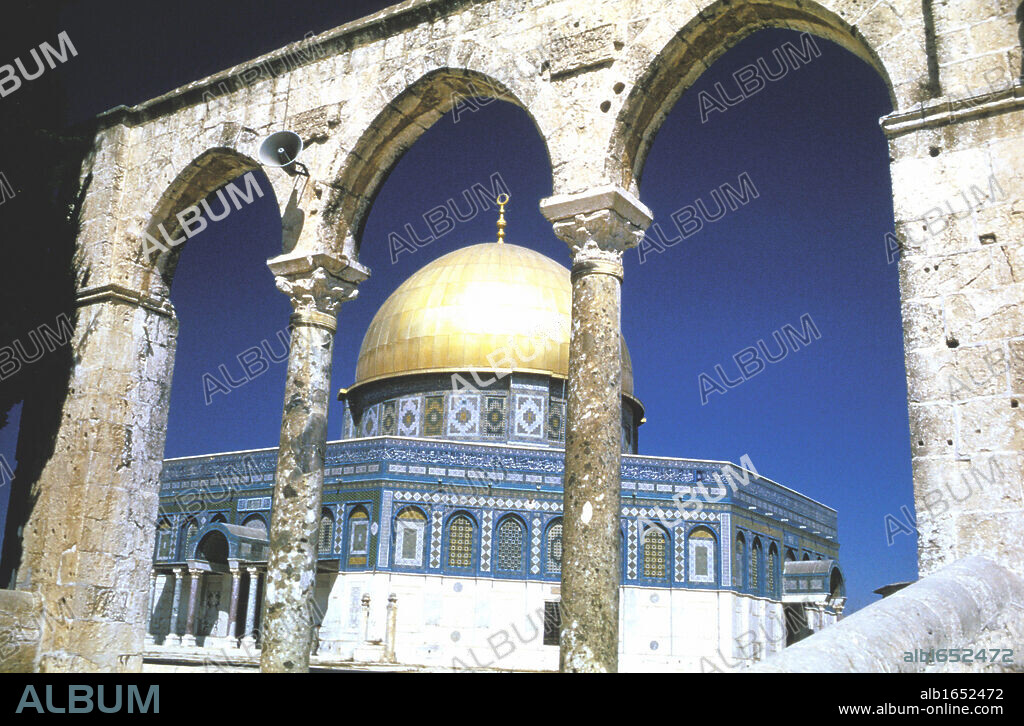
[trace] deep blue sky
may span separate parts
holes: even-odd
[[[760,197],[640,265],[636,250],[626,255],[622,326],[633,360],[637,394],[646,406],[648,423],[640,430],[641,453],[736,461],[748,453],[760,473],[839,510],[841,560],[848,579],[849,612],[878,598],[870,592],[882,584],[916,577],[916,540],[903,534],[887,547],[883,517],[913,503],[897,267],[887,264],[883,237],[892,227],[888,153],[877,119],[891,109],[883,82],[864,62],[824,40],[816,41],[823,54],[735,107],[701,121],[697,95],[719,81],[735,95],[731,73],[798,36],[788,31],[760,31],[725,54],[674,107],[657,138],[644,172],[640,195],[665,230],[672,231],[671,213],[699,198],[714,212],[710,191],[746,172]],[[276,206],[268,198],[217,223],[186,245],[171,292],[182,326],[172,390],[167,457],[277,445],[283,392],[283,362],[242,388],[204,405],[201,376],[224,363],[235,378],[242,376],[236,355],[263,341],[280,351],[276,334],[286,328],[290,308],[264,263],[281,249]],[[378,306],[410,273],[453,248],[494,239],[494,213],[486,212],[419,251],[390,262],[386,239],[409,222],[425,237],[424,212],[499,172],[512,190],[507,239],[569,264],[568,251],[538,212],[538,201],[551,193],[551,174],[543,143],[525,111],[496,101],[472,113],[444,117],[406,154],[386,182],[367,222],[361,261],[374,270],[356,300],[341,307],[332,388],[350,385],[361,338]],[[112,22],[122,3],[81,3],[67,13],[66,27],[80,55],[56,72],[67,73],[73,118],[82,119],[119,103],[133,104],[303,36],[309,30],[320,32],[387,3],[289,1],[260,3],[184,3],[134,10]],[[807,312],[823,336],[742,385],[701,405],[697,377],[720,364],[735,378],[734,354],[788,324],[796,325]],[[13,459],[12,425],[0,433],[0,452]],[[329,438],[340,436],[340,404],[332,402]]]

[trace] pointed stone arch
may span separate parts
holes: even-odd
[[[638,51],[625,74],[631,79],[630,90],[617,113],[606,159],[606,177],[634,193],[638,193],[638,184],[649,151],[657,133],[668,114],[685,91],[726,51],[753,33],[768,28],[786,28],[833,41],[856,55],[876,70],[887,88],[895,108],[897,99],[894,83],[883,59],[875,49],[889,42],[904,29],[901,23],[868,24],[867,36],[849,20],[857,15],[856,2],[828,2],[834,9],[818,3],[792,0],[767,0],[738,4],[723,0],[715,0],[697,14],[685,17],[683,11],[667,10],[663,23],[650,23],[635,40]]]
[[[532,120],[544,145],[550,164],[551,154],[543,123],[515,88],[493,75],[464,68],[442,67],[427,72],[382,104],[370,121],[351,138],[342,139],[331,175],[333,181],[323,211],[319,240],[332,240],[330,246],[352,259],[357,259],[364,227],[374,201],[388,176],[408,149],[432,126],[465,98],[487,98],[507,102],[523,109]]]
[[[191,207],[198,205],[209,195],[253,173],[262,194],[275,194],[258,161],[230,147],[207,148],[185,166],[165,189],[149,213],[137,240],[127,240],[128,244],[137,242],[132,260],[141,267],[141,288],[152,295],[166,297],[184,244],[175,246],[169,242],[182,238],[182,215]],[[147,260],[144,254],[148,236],[168,248],[167,252],[155,250]],[[246,187],[247,195],[252,196],[258,191]],[[261,176],[264,183],[258,183]]]

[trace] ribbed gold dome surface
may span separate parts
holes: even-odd
[[[541,253],[513,244],[483,243],[459,249],[440,257],[416,272],[389,297],[374,316],[362,344],[356,367],[356,385],[389,377],[411,374],[479,370],[484,381],[492,377],[495,368],[488,356],[500,367],[508,367],[501,352],[510,350],[514,371],[543,373],[566,379],[568,370],[571,293],[570,272]],[[632,395],[633,383],[629,353],[622,341],[622,392]]]

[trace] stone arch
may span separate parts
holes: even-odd
[[[229,552],[229,545],[226,537],[220,530],[212,530],[207,533],[199,542],[196,548],[194,558],[198,560],[203,560],[212,564],[227,564]]]
[[[838,599],[846,596],[845,580],[839,567],[833,564],[829,577],[829,591],[831,599]]]
[[[242,526],[261,530],[266,534],[269,530],[266,519],[263,515],[254,513],[247,516],[242,522]]]
[[[194,517],[190,517],[179,527],[178,555],[178,559],[182,561],[194,557],[194,549],[193,545],[199,530],[199,523]]]
[[[667,38],[663,27],[637,37],[639,48],[658,49],[649,55],[641,54],[626,75],[632,78],[631,88],[616,117],[605,164],[607,177],[635,194],[639,193],[638,185],[648,153],[663,122],[681,96],[707,68],[729,49],[758,30],[770,28],[787,28],[830,40],[853,53],[875,69],[885,84],[895,107],[897,100],[894,84],[883,60],[874,49],[891,38],[875,33],[869,40],[853,25],[819,3],[794,0],[773,0],[736,4],[726,0],[717,0],[698,14],[683,20],[679,31]]]
[[[139,232],[138,239],[129,241],[134,247],[133,260],[142,267],[141,289],[155,296],[168,297],[172,279],[184,244],[176,246],[167,244],[167,240],[181,239],[182,230],[178,215],[190,207],[198,204],[208,196],[235,180],[258,170],[265,180],[261,166],[252,158],[229,147],[207,148],[185,166],[165,189],[146,218],[144,229]],[[168,252],[154,251],[148,262],[143,252],[147,234],[169,248]],[[272,194],[272,186],[268,183],[260,186]]]
[[[407,86],[385,104],[354,138],[343,140],[331,176],[333,180],[331,194],[323,208],[321,238],[330,240],[329,245],[342,250],[348,258],[357,259],[365,224],[377,195],[389,175],[406,151],[432,126],[464,98],[489,98],[510,103],[523,109],[533,122],[545,146],[550,165],[551,155],[548,139],[541,122],[517,91],[490,74],[463,68],[443,67],[429,71]]]

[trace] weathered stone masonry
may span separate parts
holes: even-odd
[[[82,170],[84,197],[76,262],[79,280],[74,370],[53,455],[32,487],[38,497],[26,526],[18,583],[46,613],[72,613],[67,617],[40,616],[40,639],[32,662],[38,670],[136,670],[141,666],[160,464],[164,445],[177,322],[167,294],[179,248],[148,264],[142,255],[144,232],[177,229],[176,214],[242,173],[257,169],[255,147],[268,132],[290,127],[302,136],[310,178],[267,169],[282,215],[283,255],[296,260],[324,255],[334,262],[294,273],[293,285],[313,285],[320,269],[346,280],[341,269],[357,271],[363,223],[381,184],[402,153],[462,95],[485,93],[524,107],[547,146],[552,170],[550,210],[567,199],[588,200],[579,215],[550,213],[556,232],[574,248],[573,397],[566,467],[581,487],[566,491],[566,518],[583,523],[583,507],[590,502],[592,523],[567,536],[566,608],[578,617],[562,662],[573,670],[614,669],[613,631],[599,623],[615,609],[612,572],[573,567],[572,546],[607,564],[616,556],[603,508],[617,492],[618,418],[587,414],[618,376],[619,273],[590,265],[587,254],[611,267],[646,221],[638,182],[654,136],[670,107],[708,64],[746,35],[769,26],[805,31],[834,41],[870,63],[890,91],[895,111],[882,122],[889,139],[897,229],[906,245],[899,265],[922,574],[969,554],[986,554],[1011,571],[1024,574],[1023,415],[1019,403],[1024,388],[1021,235],[1024,224],[1024,98],[1016,1],[852,0],[803,1],[613,0],[411,0],[133,107],[116,109],[98,118],[94,147]],[[304,378],[314,383],[300,399],[286,398],[281,449],[295,452],[278,470],[278,487],[293,482],[305,506],[319,499],[321,406],[335,308],[326,306],[319,324],[302,323],[289,363],[289,385]],[[307,562],[308,523],[279,504],[267,601],[280,603],[281,649],[263,667],[302,669],[309,633],[295,610],[306,596],[301,583],[282,579],[280,566]],[[940,232],[926,237],[912,231],[972,183],[983,188],[994,175],[1006,198],[964,213],[951,207]],[[930,494],[991,460],[999,463],[1001,479],[943,507]],[[981,390],[950,390],[947,378],[984,367],[996,371]]]

